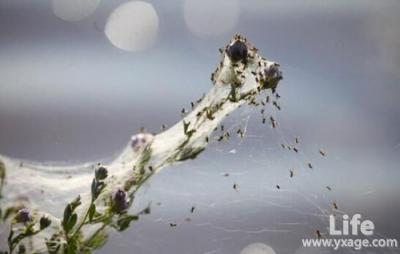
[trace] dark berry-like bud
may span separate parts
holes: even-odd
[[[40,229],[42,230],[46,228],[51,224],[51,220],[48,218],[44,216],[42,218],[41,216],[40,223]]]
[[[282,74],[279,70],[278,65],[274,65],[276,64],[273,65],[268,68],[264,70],[265,75],[269,78],[276,78],[280,79],[282,78]]]
[[[151,209],[150,205],[148,206],[139,213],[140,214],[150,214],[151,213]]]
[[[248,51],[247,47],[245,43],[239,40],[238,40],[228,47],[227,53],[232,62],[237,62],[243,60],[247,60]]]
[[[135,135],[131,137],[131,147],[135,150],[137,151],[139,148],[145,144],[147,140],[145,134],[141,133],[136,135]]]
[[[96,180],[103,180],[108,177],[108,172],[106,168],[101,166],[99,167],[95,170],[95,176]]]
[[[282,77],[282,72],[278,69],[279,65],[275,64],[264,70],[265,78],[263,82],[264,88],[270,88],[272,91],[272,93],[275,93],[276,88],[279,80],[280,80],[284,77]]]
[[[24,244],[20,244],[18,247],[18,253],[27,253],[26,250],[26,248]],[[7,253],[6,251],[5,253]]]
[[[27,208],[23,208],[19,210],[15,218],[18,223],[25,223],[31,220],[31,217],[30,212]]]
[[[121,213],[127,210],[128,206],[128,203],[126,198],[126,194],[123,190],[119,189],[118,189],[114,195],[113,200],[113,210],[118,213]]]

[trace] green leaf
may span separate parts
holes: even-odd
[[[70,239],[66,245],[64,247],[64,253],[69,254],[74,254],[78,253],[78,244],[76,239],[74,238],[72,239]]]
[[[95,178],[94,178],[91,185],[91,190],[92,200],[93,200],[96,194],[97,184],[97,182]]]
[[[29,222],[31,223],[26,224],[25,228],[25,232],[24,233],[28,236],[33,235],[35,232],[34,228],[35,224],[34,222]]]
[[[184,120],[183,123],[184,133],[186,134],[188,130],[188,128],[190,124],[190,122],[186,123]]]
[[[103,182],[102,181],[98,181],[94,178],[92,182],[91,189],[92,201],[96,200],[103,190],[105,187],[107,185]]]
[[[90,222],[92,221],[96,211],[96,207],[94,203],[93,202],[90,206],[88,213],[89,221]]]
[[[86,252],[83,253],[91,253],[91,250],[97,249],[103,246],[107,240],[108,236],[107,232],[103,229],[104,230],[99,231],[92,236],[88,241],[84,243],[84,247],[85,246],[87,250]]]
[[[67,232],[73,227],[73,225],[70,229],[69,225],[71,222],[74,210],[81,204],[80,197],[79,195],[78,197],[66,206],[64,210],[64,214],[63,218],[62,225],[65,231]],[[75,215],[76,217],[76,214]],[[75,222],[76,224],[76,221]],[[69,227],[69,230],[68,229]]]
[[[152,150],[150,145],[148,145],[144,150],[141,155],[139,161],[134,169],[136,169],[136,172],[140,173],[141,175],[145,173],[144,167],[145,168],[146,164],[147,165],[151,158],[152,154]]]
[[[216,119],[215,118],[213,115],[213,113],[211,109],[207,108],[206,113],[206,115],[207,119],[212,120]]]
[[[231,90],[229,96],[229,100],[232,102],[237,102],[237,95],[236,86],[233,84],[231,84]]]
[[[129,227],[131,221],[138,220],[138,216],[134,215],[132,215],[124,214],[119,217],[117,222],[118,228],[119,231],[123,231]]]
[[[69,219],[64,229],[67,233],[71,231],[71,230],[75,225],[77,221],[77,215],[75,212]]]
[[[4,180],[4,179],[6,175],[6,168],[4,163],[0,160],[0,180]]]
[[[176,159],[178,161],[183,161],[189,159],[195,159],[200,153],[204,151],[205,148],[203,147],[198,147],[194,148],[190,147],[186,147],[181,150],[181,151],[178,155]]]
[[[64,214],[62,224],[65,231],[67,231],[66,228],[72,214],[72,208],[70,204],[69,204],[65,207],[64,212]]]
[[[14,233],[14,231],[12,229],[11,227],[9,235],[7,241],[8,239],[8,245],[11,246],[12,246],[12,241]]]
[[[16,207],[10,206],[12,207],[8,207],[4,212],[2,220],[3,218],[3,221],[6,221],[10,216],[14,214],[18,211]]]
[[[79,196],[69,204],[71,204],[71,207],[73,212],[76,208],[77,207],[80,205],[81,205],[81,203],[80,196]]]
[[[190,122],[187,122],[187,124],[184,120],[183,122],[184,134],[188,136],[190,138],[193,134],[194,133],[197,131],[193,129],[191,130],[189,130]]]
[[[6,170],[5,165],[0,159],[0,200],[2,197],[2,191],[4,182],[6,175]]]
[[[22,239],[26,237],[26,234],[22,233],[20,234],[19,234],[14,238],[11,240],[11,244],[12,246],[16,246]]]

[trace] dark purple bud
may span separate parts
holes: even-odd
[[[243,60],[247,60],[248,51],[247,47],[245,43],[239,40],[237,40],[231,45],[230,45],[227,51],[227,53],[232,62],[237,62]]]
[[[131,146],[134,148],[145,143],[146,142],[146,138],[144,134],[138,134],[133,136],[132,135],[131,142]]]
[[[20,244],[18,247],[18,253],[27,253],[26,250],[26,248],[24,244]]]
[[[126,194],[123,190],[119,189],[118,189],[114,195],[113,200],[113,210],[118,213],[121,213],[127,210],[128,206],[127,197],[126,199]]]
[[[269,88],[273,91],[271,92],[274,93],[276,92],[276,88],[279,80],[283,79],[282,73],[279,69],[279,65],[277,64],[275,64],[264,70],[265,78],[263,81],[264,88]]]
[[[51,224],[51,220],[47,217],[43,217],[45,216],[41,217],[40,222],[40,229],[42,230],[46,228]]]
[[[95,170],[95,176],[96,180],[103,180],[108,177],[108,172],[106,168],[101,166],[99,167]]]
[[[18,223],[25,223],[31,220],[31,217],[30,212],[27,208],[23,208],[19,210],[15,218]]]
[[[142,210],[139,214],[150,214],[151,212],[151,210],[150,203],[146,208]]]
[[[264,70],[265,75],[269,78],[276,78],[280,79],[282,78],[282,74],[281,71],[279,71],[278,65],[274,65],[276,64],[273,65],[268,68]]]

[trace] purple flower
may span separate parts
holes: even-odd
[[[31,220],[31,217],[30,212],[27,208],[23,208],[19,210],[15,218],[18,223],[25,223]]]
[[[127,210],[128,206],[128,204],[126,196],[126,192],[120,189],[118,189],[114,195],[113,200],[113,210],[118,213],[121,213]]]

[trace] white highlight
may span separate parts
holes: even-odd
[[[156,40],[159,26],[159,19],[155,10],[151,4],[141,1],[130,1],[119,6],[112,12],[108,18],[104,31],[107,37],[114,46],[123,50],[132,51],[140,51],[151,47]]]
[[[276,254],[276,252],[269,246],[263,243],[252,243],[248,245],[239,253],[242,254]]]
[[[68,21],[79,21],[91,15],[96,9],[100,2],[100,0],[52,0],[52,8],[55,15],[61,19]]]
[[[187,26],[196,36],[204,38],[214,37],[230,32],[234,28],[237,23],[239,18],[240,8],[239,2],[236,0],[204,0],[200,1],[196,0],[186,0],[184,4],[184,18]]]
[[[311,247],[305,247],[301,246],[296,250],[294,254],[328,254],[332,253],[330,249],[328,248],[319,247],[315,247],[309,248]]]

